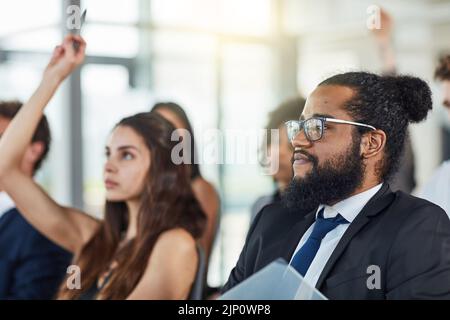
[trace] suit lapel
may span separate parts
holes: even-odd
[[[342,237],[326,264],[320,276],[316,285],[316,288],[320,288],[331,270],[346,248],[354,236],[370,221],[370,217],[376,215],[392,202],[395,196],[389,188],[388,184],[384,183],[382,187],[366,205],[350,225]]]

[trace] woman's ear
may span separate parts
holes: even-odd
[[[386,143],[386,135],[384,131],[380,130],[373,130],[364,134],[361,140],[361,156],[365,159],[377,156],[379,154],[383,151]]]

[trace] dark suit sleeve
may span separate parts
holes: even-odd
[[[399,232],[393,245],[389,256],[387,272],[387,299],[450,299],[450,219],[441,208],[433,205],[426,205],[409,215]]]
[[[229,278],[225,285],[222,287],[221,292],[222,294],[234,287],[244,280],[245,278],[246,259],[248,244],[253,234],[256,227],[261,219],[265,207],[263,207],[254,219],[248,232],[244,246],[241,252],[238,260],[236,266],[232,270],[229,276]]]
[[[66,268],[70,264],[71,258],[71,254],[53,243],[49,240],[33,229],[28,229],[23,236],[26,238],[22,245],[23,247],[21,256],[15,267],[13,284],[7,299],[53,299],[66,272]]]

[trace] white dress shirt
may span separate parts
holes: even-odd
[[[350,222],[346,224],[341,224],[331,231],[322,239],[320,247],[304,277],[305,280],[313,287],[315,287],[322,271],[331,255],[349,226],[367,203],[381,188],[383,184],[380,184],[368,190],[350,197],[337,203],[334,206],[320,205],[316,213],[316,218],[319,211],[324,207],[324,218],[334,218],[339,214]],[[291,262],[296,253],[297,253],[307,240],[311,234],[315,224],[315,221],[306,232],[305,232],[291,258]]]
[[[4,192],[0,192],[0,219],[3,215],[3,214],[15,207],[15,205],[12,199]]]
[[[446,161],[436,170],[430,179],[424,187],[419,194],[419,197],[423,198],[432,202],[438,205],[444,209],[450,218],[450,161]]]

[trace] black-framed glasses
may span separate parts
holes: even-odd
[[[376,130],[376,128],[370,125],[365,124],[356,122],[338,119],[330,118],[318,117],[314,117],[309,119],[303,120],[292,120],[285,122],[285,124],[289,141],[292,141],[303,128],[306,138],[311,142],[317,141],[322,138],[325,127],[325,123],[328,122],[343,124],[347,124],[364,127],[368,128],[372,130]]]

